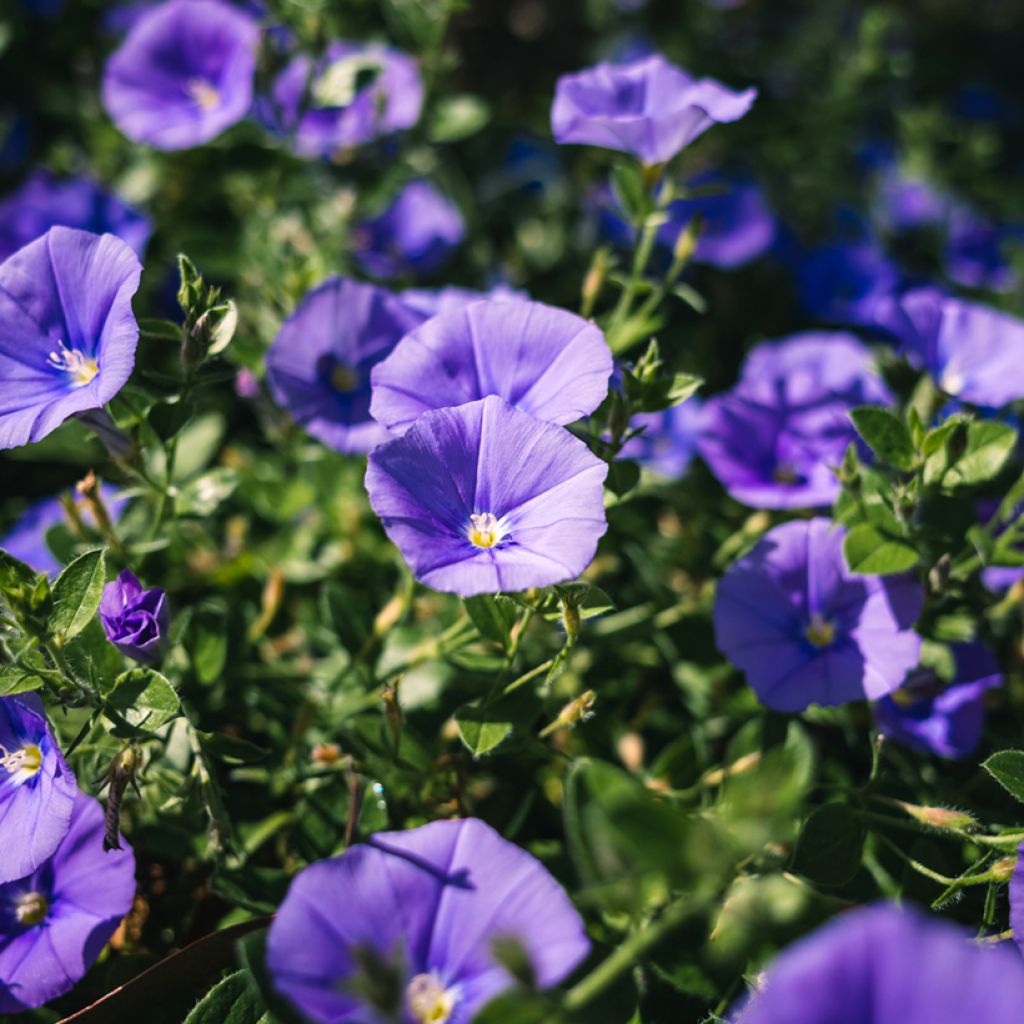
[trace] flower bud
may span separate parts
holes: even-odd
[[[161,589],[145,590],[131,570],[125,569],[116,580],[106,585],[99,607],[99,615],[108,639],[125,655],[143,664],[154,665],[160,660],[166,647],[169,619],[165,590]]]

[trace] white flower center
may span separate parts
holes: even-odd
[[[433,973],[422,973],[413,977],[407,987],[406,993],[408,1009],[417,1024],[444,1024],[449,1020],[456,1003],[456,993],[450,989],[446,989],[439,979]]]
[[[210,112],[217,109],[221,102],[221,95],[219,89],[207,80],[198,77],[189,80],[186,87],[188,94],[195,104],[204,112]]]
[[[36,925],[45,920],[49,910],[49,904],[45,896],[37,892],[29,892],[17,898],[15,902],[15,914],[20,924],[31,926]]]
[[[827,620],[818,612],[814,612],[805,631],[806,638],[814,647],[823,648],[830,646],[835,641],[835,629],[834,624]]]
[[[29,743],[24,746],[13,751],[9,751],[0,744],[0,764],[11,777],[11,780],[16,786],[34,777],[41,769],[43,758],[42,752],[39,746],[33,743]]]
[[[471,514],[467,535],[470,542],[475,546],[482,549],[489,549],[496,545],[503,539],[507,532],[507,526],[491,512],[476,514]]]
[[[86,385],[92,381],[99,371],[98,363],[94,358],[86,356],[79,350],[68,348],[63,340],[58,340],[56,349],[50,352],[47,361],[52,368],[65,373],[69,377],[73,387],[78,388]]]

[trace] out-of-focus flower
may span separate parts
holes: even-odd
[[[19,189],[0,200],[0,259],[4,259],[54,226],[73,227],[98,234],[109,233],[119,236],[141,257],[152,229],[149,219],[129,207],[88,178],[56,179],[45,171],[35,171]]]
[[[876,218],[881,229],[895,234],[941,224],[947,216],[950,201],[925,178],[911,174],[900,168],[896,161],[886,161],[878,178],[875,206]]]
[[[401,337],[422,322],[422,317],[404,304],[400,298],[381,288],[343,278],[332,278],[306,295],[294,313],[286,320],[267,355],[267,381],[274,399],[314,436],[337,451],[363,454],[388,437],[388,431],[370,416],[370,370],[392,350]]]
[[[8,533],[0,541],[0,547],[35,571],[45,573],[53,579],[63,568],[46,545],[46,534],[54,526],[67,522],[68,515],[63,501],[58,495],[37,501],[27,509]],[[128,501],[116,488],[103,483],[100,488],[100,496],[112,519],[116,522]],[[72,493],[71,497],[83,521],[94,525],[88,503]]]
[[[718,649],[743,672],[763,705],[782,711],[798,712],[812,704],[837,705],[856,700],[877,699],[897,690],[909,670],[918,664],[921,640],[912,628],[923,607],[923,591],[912,577],[855,575],[848,570],[841,550],[845,531],[823,518],[785,523],[772,529],[724,575],[718,587],[713,618]]]
[[[376,277],[387,278],[416,273],[429,274],[445,264],[464,236],[464,223],[457,207],[431,184],[425,181],[414,181],[405,186],[387,209],[378,216],[360,223],[354,230],[355,258],[365,272]]]
[[[863,238],[855,241],[832,243],[802,254],[797,261],[797,286],[801,304],[808,315],[831,322],[843,324],[869,324],[879,299],[899,289],[903,279],[899,270],[873,238]]]
[[[303,55],[295,57],[277,77],[272,87],[268,115],[273,126],[293,137],[297,152],[306,156],[331,156],[364,144],[376,138],[412,127],[419,121],[423,103],[423,87],[417,62],[405,52],[377,44],[361,44],[336,41],[330,44],[323,59],[311,71],[311,59]]]
[[[1018,954],[1004,945],[981,947],[971,942],[971,935],[964,929],[891,904],[880,903],[849,911],[782,952],[766,971],[761,988],[734,1019],[735,1024],[964,1024],[975,1021],[1014,1020],[1024,999],[1024,967]]]
[[[0,448],[10,448],[40,440],[74,414],[103,407],[123,387],[132,372],[139,330],[130,304],[139,284],[142,268],[135,253],[122,241],[109,234],[101,236],[69,228],[54,227],[0,264]]]
[[[705,403],[698,444],[701,455],[734,500],[758,508],[811,508],[829,505],[842,489],[833,470],[837,467],[848,444],[857,438],[848,412],[857,405],[889,402],[889,393],[872,369],[871,352],[855,336],[841,332],[804,332],[779,341],[762,343],[745,359],[739,383],[730,391]]]
[[[515,301],[483,301],[442,313],[410,332],[372,372],[371,414],[391,430],[402,433],[425,410],[461,405],[494,394],[541,420],[563,425],[592,413],[606,396],[613,365],[611,353],[600,329],[573,313],[539,303]]]
[[[700,426],[702,422],[702,407],[698,399],[690,398],[686,402],[659,413],[643,413],[633,416],[630,421],[630,429],[644,427],[643,432],[627,442],[620,451],[620,457],[633,459],[665,478],[674,479],[681,477],[686,471],[697,449]]]
[[[270,929],[266,961],[276,987],[312,1022],[403,1020],[415,1024],[467,1023],[486,1002],[517,983],[509,967],[513,961],[542,988],[558,984],[586,956],[589,946],[580,917],[557,882],[539,862],[477,819],[439,821],[404,832],[381,833],[337,858],[312,865],[297,875]]]
[[[1024,232],[1018,227],[1000,226],[965,206],[957,206],[949,218],[947,239],[944,256],[946,272],[950,279],[964,287],[1004,292],[1013,288],[1016,278],[1006,251],[1010,243],[1015,242],[1019,245],[1024,241]]]
[[[457,407],[424,412],[402,437],[386,443],[371,452],[365,481],[371,504],[418,579],[435,589],[467,596],[540,587],[574,578],[587,567],[606,528],[602,488],[608,466],[594,456],[584,444],[562,428],[536,419],[494,395]]]
[[[130,569],[124,569],[116,579],[105,586],[99,608],[99,615],[109,641],[128,657],[148,665],[158,663],[165,649],[168,639],[169,614],[165,591],[159,588],[145,589]]]
[[[991,653],[979,643],[955,645],[952,650],[955,661],[955,675],[947,686],[933,669],[923,666],[910,672],[899,689],[875,704],[875,716],[882,734],[909,747],[947,758],[964,758],[973,753],[981,739],[985,716],[985,691],[1002,686],[1003,678],[998,663]]]
[[[0,882],[7,883],[31,873],[53,854],[68,832],[77,788],[74,775],[65,761],[47,722],[41,701],[32,693],[14,697],[0,697],[0,819],[4,823],[0,833]]]
[[[506,285],[500,284],[485,292],[454,286],[448,286],[437,289],[413,288],[398,293],[404,304],[417,312],[425,320],[442,313],[446,313],[483,300],[500,301],[529,300],[530,296],[526,292],[514,289]]]
[[[259,397],[261,390],[260,383],[255,373],[251,370],[243,367],[237,371],[234,381],[234,389],[236,394],[239,397],[250,400]]]
[[[737,121],[749,111],[758,93],[753,87],[738,93],[711,78],[696,79],[656,54],[628,64],[601,64],[558,79],[551,115],[552,131],[559,144],[586,144],[630,153],[647,165],[666,163],[713,124]]]
[[[997,408],[1024,397],[1024,322],[998,310],[949,296],[934,288],[920,288],[879,301],[874,316],[876,324],[896,338],[910,361],[930,373],[943,391],[963,402],[987,408]]]
[[[102,103],[121,132],[133,141],[146,143],[163,150],[187,149],[211,140],[246,116],[252,104],[256,56],[260,35],[259,25],[248,14],[221,0],[168,0],[141,16],[105,66]]]
[[[74,797],[69,829],[50,859],[20,878],[0,885],[0,1012],[14,1014],[43,1004],[70,990],[85,974],[132,905],[135,892],[135,858],[130,848],[104,852],[104,814],[98,802],[80,791]]]

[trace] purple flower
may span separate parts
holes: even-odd
[[[382,279],[415,273],[430,273],[442,267],[464,236],[464,223],[458,208],[427,181],[414,181],[405,186],[387,209],[378,216],[357,225],[354,234],[356,260],[366,273]]]
[[[917,582],[908,575],[882,577],[855,575],[847,569],[842,549],[845,531],[824,518],[785,523],[772,529],[724,575],[717,589],[714,617],[717,646],[728,659],[744,672],[762,704],[780,711],[798,712],[812,704],[836,705],[856,700],[881,698],[898,688],[909,670],[918,664],[921,639],[911,628],[922,610],[923,594]]]
[[[370,409],[373,416],[392,430],[401,433],[425,410],[461,405],[493,394],[537,418],[557,424],[568,424],[592,412],[605,399],[613,366],[611,353],[599,328],[573,313],[539,303],[515,301],[483,301],[442,313],[410,332],[372,373],[373,393]]]
[[[35,694],[24,694],[16,697],[0,697],[0,822],[0,882],[6,883],[24,876],[35,870],[52,855],[68,832],[77,788],[74,775],[65,761],[47,722],[42,703]]]
[[[890,397],[883,383],[872,371],[870,351],[851,334],[824,331],[800,333],[776,342],[763,342],[745,359],[739,383],[730,391],[706,402],[698,442],[700,454],[732,497],[741,503],[760,508],[813,508],[831,504],[842,489],[833,471],[850,442],[857,438],[848,413],[854,406],[870,403],[886,403]]]
[[[333,42],[328,47],[325,56],[311,73],[311,59],[306,55],[295,56],[273,83],[269,119],[278,129],[292,135],[297,153],[308,156],[331,156],[366,143],[380,136],[410,128],[418,122],[423,104],[423,87],[416,61],[405,53],[382,45]]]
[[[948,199],[924,178],[913,176],[900,169],[894,161],[885,161],[879,177],[876,196],[877,216],[883,229],[896,233],[900,233],[942,223],[946,216],[949,204]]]
[[[125,655],[144,664],[151,665],[159,661],[167,645],[169,617],[165,591],[158,588],[145,590],[130,569],[124,569],[116,579],[105,586],[99,608],[99,615],[108,639]]]
[[[165,150],[189,149],[212,139],[245,117],[252,104],[256,56],[260,34],[258,24],[248,15],[221,0],[169,0],[141,16],[123,42],[106,64],[103,83],[103,104],[120,131],[130,139]]]
[[[494,395],[468,404],[423,413],[403,436],[382,445],[370,453],[366,481],[370,502],[392,541],[398,546],[417,579],[436,589],[466,596],[541,587],[575,578],[587,567],[607,526],[601,491],[608,467],[566,430],[534,418]]]
[[[695,79],[657,54],[626,64],[601,64],[558,79],[551,115],[552,132],[557,142],[592,145],[630,153],[647,165],[664,164],[715,123],[735,122],[748,112],[758,92],[753,88],[737,93],[711,78]]]
[[[499,284],[485,292],[454,286],[446,286],[439,289],[413,288],[399,292],[399,297],[406,306],[416,311],[425,320],[442,313],[446,313],[483,300],[500,301],[530,300],[529,294],[503,284]]]
[[[847,912],[782,952],[767,969],[763,986],[734,1019],[735,1024],[965,1024],[971,1022],[1016,1020],[1024,999],[1024,968],[1017,953],[1002,944],[985,948],[972,943],[968,931],[916,911],[880,903]]]
[[[58,495],[34,503],[25,511],[11,530],[0,541],[0,547],[35,571],[55,579],[63,567],[50,551],[46,543],[46,534],[52,527],[68,521],[64,503]],[[111,485],[101,484],[100,497],[114,521],[118,519],[128,501]],[[75,503],[79,513],[87,523],[90,519],[88,504],[78,498]]]
[[[1024,567],[1015,567],[993,566],[982,570],[981,577],[984,585],[994,593],[1000,593],[1008,590],[1024,577]]]
[[[130,302],[139,285],[141,267],[136,256],[125,243],[111,235],[99,236],[69,228],[54,227],[0,264],[0,448],[10,448],[40,440],[74,414],[100,408],[113,398],[126,382],[133,370],[138,328]]]
[[[103,852],[104,814],[96,800],[77,791],[70,814],[70,828],[52,857],[32,872],[0,886],[0,1013],[15,1013],[41,1005],[70,990],[92,965],[133,903],[135,891],[135,858],[130,848]]]
[[[979,643],[953,645],[955,672],[952,682],[946,685],[933,668],[922,666],[910,672],[899,689],[875,704],[875,716],[881,732],[888,737],[911,748],[953,759],[970,756],[980,742],[985,720],[985,691],[1002,686],[1003,678],[998,663],[989,651]]]
[[[630,429],[644,428],[643,432],[627,442],[620,451],[620,457],[633,459],[665,478],[677,479],[685,473],[697,448],[697,444],[702,417],[702,407],[698,399],[692,398],[685,402],[660,413],[644,413],[633,416],[630,422]]]
[[[1021,229],[1000,226],[968,208],[960,206],[954,209],[950,217],[944,258],[946,272],[953,281],[968,288],[1005,292],[1013,289],[1016,278],[1005,249],[1014,241],[1020,244],[1022,236]]]
[[[388,432],[370,416],[370,372],[373,367],[392,350],[401,337],[423,320],[396,296],[382,288],[342,278],[332,278],[306,295],[295,312],[286,320],[266,356],[267,380],[273,396],[313,436],[338,451],[362,454],[389,437]]]
[[[896,338],[909,361],[929,372],[943,391],[963,402],[994,409],[1024,397],[1024,322],[994,309],[948,296],[935,288],[919,288],[881,301],[874,312],[877,324]]]
[[[57,225],[82,229],[98,234],[109,233],[117,235],[141,256],[151,232],[150,220],[130,208],[87,178],[56,179],[45,171],[35,171],[19,189],[0,202],[0,260],[5,258]]]
[[[810,316],[835,323],[862,324],[869,323],[879,299],[891,293],[900,286],[902,275],[877,242],[869,237],[855,241],[832,243],[806,253],[797,262],[797,284],[801,305]]]
[[[577,966],[590,950],[582,920],[557,882],[539,862],[477,819],[434,822],[409,831],[382,833],[336,858],[311,865],[295,878],[269,932],[266,963],[277,988],[314,1024],[399,1021],[415,1024],[466,1024],[485,1003],[516,983],[502,961],[501,949],[516,947],[526,958],[539,987],[555,986]]]

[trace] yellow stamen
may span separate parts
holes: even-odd
[[[492,513],[470,514],[470,526],[467,532],[468,538],[474,546],[484,549],[492,548],[504,537],[504,531],[497,517]]]
[[[338,364],[332,369],[330,377],[332,387],[339,393],[350,393],[356,390],[358,383],[358,377],[354,369],[343,364]]]
[[[446,989],[435,975],[423,973],[414,976],[407,986],[407,1000],[409,1011],[417,1024],[445,1024],[452,1014],[456,1000],[453,992]]]
[[[37,892],[30,892],[19,897],[15,902],[15,914],[20,924],[31,926],[39,924],[46,919],[49,909],[49,905],[45,896]]]
[[[204,112],[211,112],[219,107],[221,102],[221,93],[211,82],[201,78],[193,78],[187,84],[187,90],[194,103]]]
[[[68,348],[63,340],[58,340],[57,348],[50,353],[47,361],[51,367],[67,374],[74,388],[85,386],[93,380],[99,371],[98,363],[95,358],[84,355],[80,350]]]
[[[24,782],[36,775],[41,769],[43,758],[42,752],[38,745],[29,742],[23,747],[10,752],[1,746],[0,765],[12,776],[15,783]]]
[[[805,631],[806,638],[815,647],[822,648],[830,646],[835,641],[835,627],[818,612],[813,612],[811,620]]]

